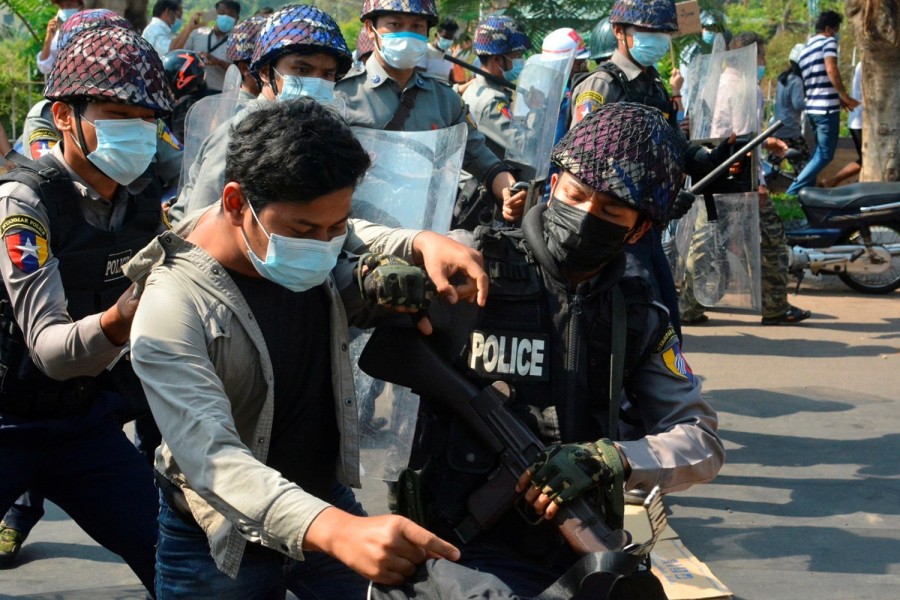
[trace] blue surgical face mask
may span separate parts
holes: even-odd
[[[653,66],[663,58],[669,50],[670,42],[669,34],[655,32],[641,32],[635,31],[633,34],[633,45],[630,49],[631,57],[641,65],[645,67]]]
[[[840,34],[841,33],[837,32],[833,36],[836,43],[839,43],[840,39]]]
[[[450,49],[453,43],[453,39],[449,39],[439,36],[436,44],[439,49],[446,51]]]
[[[334,92],[335,82],[319,78],[303,77],[292,75],[284,75],[276,71],[282,80],[281,89],[277,96],[277,100],[284,101],[290,100],[302,97],[309,97],[314,99],[321,104],[332,104],[334,97]]]
[[[183,23],[183,19],[179,17],[180,18],[176,18],[175,22],[173,23],[171,27],[171,31],[173,34],[177,34],[180,30],[182,27]]]
[[[757,81],[761,81],[764,76],[766,68],[764,65],[758,65],[757,68]]]
[[[96,149],[86,154],[86,158],[109,178],[124,186],[129,185],[147,170],[156,152],[157,146],[157,124],[137,118],[124,119],[94,120],[92,124],[96,130],[97,144]],[[91,122],[82,118],[82,122]]]
[[[75,14],[81,10],[81,9],[77,7],[73,8],[64,9],[60,8],[57,13],[57,18],[60,23],[64,23],[67,19]]]
[[[702,40],[705,43],[709,45],[713,44],[715,40],[716,32],[708,30],[703,30],[701,34]]]
[[[347,234],[339,236],[327,241],[299,238],[293,238],[268,233],[248,200],[248,206],[255,220],[269,240],[265,260],[261,260],[253,251],[243,230],[241,232],[248,249],[249,258],[254,267],[261,276],[294,292],[304,292],[323,283],[335,266]]]
[[[405,70],[412,69],[421,62],[427,52],[427,36],[410,32],[391,32],[380,34],[376,33],[380,40],[380,47],[379,52],[388,66],[398,70]]]
[[[233,29],[236,23],[236,19],[234,17],[227,15],[217,15],[216,20],[216,28],[220,31],[224,33],[230,33]]]
[[[525,65],[525,60],[522,58],[517,58],[511,59],[512,63],[511,69],[507,71],[505,69],[503,72],[504,79],[511,83],[516,81],[520,77]]]

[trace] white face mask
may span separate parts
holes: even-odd
[[[381,46],[378,51],[389,66],[398,70],[405,70],[412,69],[422,61],[427,51],[427,36],[410,32],[389,32],[381,35],[375,30]]]
[[[329,105],[333,103],[334,95],[335,82],[320,78],[304,77],[293,75],[284,75],[275,71],[282,79],[280,92],[277,95],[277,100],[284,101],[295,99],[304,96],[312,98],[322,104]]]

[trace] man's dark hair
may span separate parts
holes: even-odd
[[[451,38],[454,37],[459,29],[459,25],[454,19],[447,18],[440,22],[437,28],[437,32],[445,32],[449,34]]]
[[[766,40],[756,32],[746,31],[737,34],[734,36],[729,45],[729,49],[735,49],[747,47],[753,44],[757,44],[757,51],[766,44]]]
[[[815,29],[816,33],[820,33],[824,32],[826,28],[838,29],[841,25],[843,21],[843,16],[838,12],[830,10],[826,10],[821,13],[816,20]]]
[[[158,0],[154,6],[152,12],[152,16],[155,17],[160,18],[166,10],[171,10],[177,12],[181,5],[180,0]]]
[[[221,6],[223,9],[228,10],[235,11],[239,16],[241,11],[241,7],[240,3],[234,0],[219,0],[215,5],[216,10]]]
[[[370,165],[370,158],[343,119],[330,109],[309,98],[300,98],[284,102],[269,102],[250,112],[238,123],[232,127],[225,165],[225,182],[238,182],[245,191],[249,202],[258,211],[271,202],[286,201],[308,203],[324,195],[343,189],[356,186]]]

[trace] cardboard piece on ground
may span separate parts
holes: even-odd
[[[671,527],[667,526],[651,553],[652,570],[660,581],[669,600],[702,600],[727,599],[732,597],[732,593],[711,571],[708,567],[688,550]],[[641,506],[625,504],[625,529],[632,533],[633,542],[640,543],[649,539],[652,535],[646,510]]]
[[[699,33],[702,31],[700,16],[701,10],[698,1],[680,2],[675,4],[677,16],[678,31],[672,36],[677,38],[687,35]]]

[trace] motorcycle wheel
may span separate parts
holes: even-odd
[[[887,294],[900,288],[900,256],[893,256],[891,262],[891,268],[883,273],[875,275],[869,275],[846,273],[840,273],[839,277],[844,284],[859,292],[867,294]],[[892,223],[893,224],[871,225],[870,230],[873,244],[879,245],[894,244],[900,244],[900,224]],[[849,234],[842,243],[863,245],[862,233],[857,230]]]

